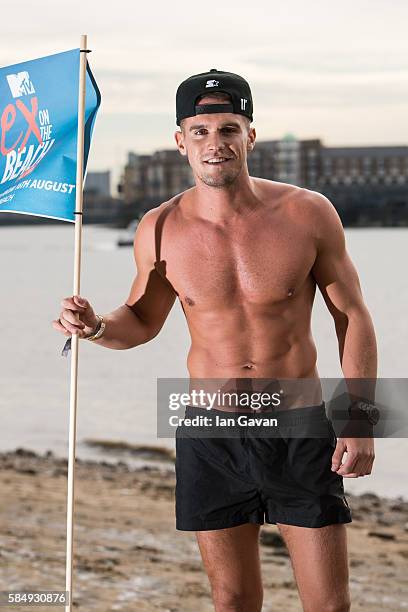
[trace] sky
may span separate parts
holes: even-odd
[[[0,42],[0,65],[4,66],[78,47],[80,34],[88,34],[89,61],[102,95],[102,102],[97,119],[89,162],[89,170],[112,170],[114,190],[129,151],[148,153],[164,148],[175,148],[175,93],[180,82],[191,75],[215,68],[240,74],[250,82],[254,104],[254,122],[258,140],[278,139],[290,132],[298,138],[320,138],[326,146],[408,144],[407,104],[408,96],[408,38],[406,34],[408,7],[406,0],[343,0],[339,3],[316,0],[305,0],[233,2],[229,0],[198,2],[187,1],[138,3],[133,0],[95,1],[16,0],[12,11],[19,16],[2,24]]]

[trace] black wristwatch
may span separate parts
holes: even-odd
[[[374,403],[367,401],[361,400],[357,400],[352,402],[348,409],[349,415],[352,419],[352,412],[355,412],[357,410],[363,413],[367,419],[372,425],[376,425],[378,422],[380,417],[380,413],[378,409]]]

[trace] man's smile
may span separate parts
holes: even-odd
[[[216,164],[220,164],[224,163],[228,161],[233,158],[219,157],[217,158],[211,158],[207,160],[204,160],[205,162],[206,163],[214,165]]]

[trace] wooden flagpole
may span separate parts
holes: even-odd
[[[76,425],[77,391],[78,361],[79,338],[78,334],[72,334],[71,372],[70,385],[70,405],[69,438],[68,479],[67,506],[67,529],[66,552],[66,591],[68,591],[69,601],[65,608],[65,612],[72,612],[73,607],[72,594],[73,552],[74,503],[75,463]],[[83,194],[84,144],[84,138],[86,79],[87,45],[87,35],[81,35],[80,42],[79,90],[78,99],[77,161],[76,186],[75,221],[74,281],[73,286],[73,295],[80,295],[80,276],[81,254]]]

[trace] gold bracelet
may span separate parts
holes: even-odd
[[[84,338],[88,340],[92,341],[96,340],[102,336],[105,330],[106,326],[104,319],[101,315],[97,314],[95,315],[99,318],[99,323],[97,327],[95,333],[90,336]]]

